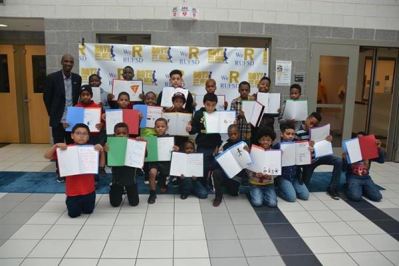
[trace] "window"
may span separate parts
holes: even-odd
[[[100,43],[124,44],[147,44],[147,45],[151,44],[151,35],[147,34],[97,34],[97,42]]]
[[[222,47],[242,47],[263,48],[270,48],[271,46],[271,39],[269,38],[248,37],[239,36],[219,36],[219,46]]]
[[[34,93],[43,93],[45,84],[46,74],[46,63],[45,56],[43,55],[33,55],[32,58],[33,77]]]
[[[8,70],[8,59],[6,54],[0,54],[0,93],[9,93],[10,91],[9,77]]]

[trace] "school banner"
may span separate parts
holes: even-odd
[[[165,87],[169,86],[169,72],[174,69],[180,69],[183,73],[184,87],[188,89],[195,95],[205,95],[205,81],[209,78],[215,79],[217,83],[217,94],[226,95],[226,100],[230,103],[232,99],[238,96],[238,84],[246,79],[251,85],[251,91],[255,93],[258,81],[264,76],[268,76],[269,66],[269,50],[262,48],[211,47],[179,46],[135,45],[109,44],[101,44],[87,43],[83,45],[79,44],[79,65],[83,83],[87,83],[90,75],[97,72],[102,78],[102,86],[106,91],[112,92],[112,79],[122,79],[122,69],[129,64],[134,70],[134,79],[143,80],[144,92],[151,91],[158,93]]]

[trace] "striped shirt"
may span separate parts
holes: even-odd
[[[241,140],[250,142],[251,137],[252,133],[251,124],[250,124],[246,121],[245,117],[239,117],[240,111],[242,111],[242,101],[241,97],[239,97],[234,99],[231,103],[231,109],[232,111],[236,111],[236,120],[239,131],[240,137]],[[248,96],[248,101],[254,100],[254,96]]]
[[[310,140],[310,137],[309,130],[305,130],[304,128],[304,124],[302,123],[298,130],[294,133],[296,133],[296,140]]]

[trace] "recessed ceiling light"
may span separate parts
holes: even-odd
[[[8,27],[8,25],[4,24],[0,24],[0,27]]]

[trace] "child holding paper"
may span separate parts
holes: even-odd
[[[282,167],[282,174],[276,179],[277,191],[280,197],[287,201],[291,202],[295,202],[297,198],[304,200],[308,200],[309,196],[309,190],[303,182],[299,180],[300,174],[300,168],[296,165],[288,166]],[[295,127],[294,123],[287,122],[280,124],[281,138],[281,142],[294,142],[295,134]],[[278,143],[273,146],[274,149],[280,149],[280,143]],[[311,150],[314,149],[310,147]]]
[[[208,194],[207,190],[204,186],[202,181],[200,181],[204,178],[202,177],[195,176],[191,177],[180,176],[178,179],[180,194],[181,192],[180,198],[184,200],[185,199],[191,194],[193,194],[199,198],[202,199],[207,198]],[[187,140],[183,145],[183,152],[187,154],[194,153],[195,151],[195,145],[191,140]]]
[[[270,207],[277,207],[277,196],[275,191],[274,182],[274,176],[261,173],[256,173],[248,169],[247,168],[247,173],[249,178],[250,190],[249,195],[251,204],[256,207],[260,207],[264,204]],[[265,150],[271,150],[273,142],[276,136],[275,132],[270,128],[263,128],[258,130],[256,137],[256,144]]]
[[[258,88],[258,92],[263,93],[270,93],[270,89],[271,81],[269,77],[263,76],[259,81],[257,86]],[[259,125],[259,128],[265,127],[269,127],[273,129],[274,129],[274,122],[276,115],[274,114],[264,114],[261,121]],[[254,94],[255,100],[257,99],[257,93]]]
[[[171,86],[171,87],[178,88],[182,88],[183,86],[183,81],[182,76],[183,78],[183,74],[180,70],[174,69],[176,70],[172,70],[169,75],[170,77],[169,81]],[[194,111],[193,98],[191,93],[189,91],[187,97],[186,101],[185,110],[190,113],[192,113]],[[158,104],[160,107],[162,100],[162,90],[158,96],[157,102],[157,106]]]
[[[117,99],[117,106],[114,107],[114,109],[132,109],[132,105],[130,101],[130,95],[126,92],[120,92]]]
[[[205,89],[207,93],[215,94],[217,87],[216,82],[215,80],[210,78],[211,79],[207,79],[205,83]],[[228,104],[228,102],[226,101],[224,101],[224,110],[227,110]]]
[[[123,80],[129,80],[127,81],[133,80],[134,76],[134,69],[130,66],[125,66],[122,71],[122,76]],[[107,99],[110,104],[111,108],[115,108],[117,106],[114,102],[115,94],[114,96],[111,92],[109,95],[108,93]]]
[[[177,92],[173,95],[172,100],[173,106],[168,108],[165,108],[164,112],[178,112],[189,113],[185,110],[184,105],[186,103],[186,99],[183,93],[179,92]]]
[[[148,173],[149,180],[150,194],[148,199],[148,203],[151,204],[155,203],[156,199],[156,179],[158,178],[161,187],[160,192],[166,192],[167,188],[166,183],[166,179],[169,175],[170,169],[170,161],[161,161],[163,162],[157,161],[159,162],[149,162],[148,165],[149,175]],[[169,135],[166,134],[168,127],[168,121],[164,118],[158,118],[155,122],[155,129],[157,137],[165,137]],[[179,149],[176,145],[173,147],[173,151],[178,151]]]
[[[137,206],[139,204],[139,200],[137,182],[136,178],[137,174],[137,168],[133,167],[125,166],[112,166],[112,181],[110,186],[109,197],[111,206],[116,207],[120,206],[122,200],[122,196],[126,190],[129,205],[133,206]],[[114,136],[119,137],[129,137],[128,131],[128,125],[122,122],[114,125]],[[104,150],[108,152],[110,148],[106,145]]]
[[[101,77],[97,74],[93,74],[89,76],[88,80],[89,84],[92,88],[95,87],[98,89],[100,89],[100,93],[101,101],[102,108],[107,109],[111,108],[110,107],[108,100],[108,96],[111,95],[101,87],[100,87],[102,83],[101,82]]]
[[[81,175],[66,176],[65,180],[66,194],[67,195],[66,202],[68,214],[71,218],[79,217],[82,213],[89,214],[93,212],[95,205],[95,196],[96,198],[95,187],[94,174],[79,174]],[[87,125],[79,123],[72,128],[71,137],[74,143],[73,145],[84,145],[88,143],[90,131]],[[64,143],[56,143],[45,153],[44,157],[48,159],[56,159],[57,155],[56,153],[57,147],[64,151],[69,147]],[[104,167],[105,160],[101,152],[100,154],[100,166]],[[99,143],[93,147],[98,151],[102,152],[103,148]]]
[[[156,102],[157,98],[156,94],[152,91],[148,91],[144,96],[144,104],[148,106],[156,106]],[[143,137],[148,136],[152,136],[156,135],[155,129],[153,128],[148,127],[144,128],[141,128],[140,131],[140,136]],[[141,115],[142,117],[142,114]]]
[[[211,164],[214,160],[214,154],[218,151],[218,147],[222,144],[221,135],[218,133],[207,134],[205,125],[204,112],[211,113],[216,112],[216,105],[218,100],[216,95],[208,93],[203,98],[204,107],[195,112],[194,116],[191,122],[187,126],[186,130],[191,134],[197,134],[195,141],[197,146],[197,152],[203,153],[204,159],[204,175],[205,181],[208,185],[208,174],[211,169]]]
[[[91,108],[101,108],[101,106],[93,101],[92,99],[93,95],[92,89],[90,85],[83,85],[80,92],[79,101],[75,106],[76,107]],[[102,131],[104,125],[104,121],[99,122],[101,123],[96,124],[96,128],[101,132],[91,132],[90,134],[90,138],[89,143],[94,145],[95,144],[99,144],[104,145],[105,141],[105,133],[106,132]]]
[[[185,97],[183,93],[178,92],[174,94],[172,98],[173,107],[167,108],[166,108],[164,112],[167,113],[173,112],[190,113],[183,107],[186,102],[186,101]],[[175,144],[180,148],[182,148],[183,145],[189,138],[185,136],[175,136]]]
[[[227,192],[232,196],[238,196],[239,192],[239,188],[242,180],[248,178],[245,171],[243,170],[234,177],[230,178],[228,177],[220,166],[216,166],[212,173],[215,191],[215,198],[213,201],[213,206],[217,207],[221,204],[223,197],[223,188],[226,188]],[[238,125],[233,124],[228,127],[228,135],[229,137],[226,142],[222,147],[219,152],[222,152],[242,141],[238,138],[240,134]],[[248,145],[243,148],[249,152]]]
[[[333,155],[329,155],[317,158],[312,158],[312,164],[303,166],[302,171],[302,180],[307,184],[309,184],[313,173],[315,168],[321,165],[332,165],[333,167],[332,177],[328,188],[327,189],[327,193],[334,199],[339,200],[338,187],[340,180],[342,169],[342,160],[340,157]],[[309,132],[311,128],[318,126],[322,119],[320,114],[316,112],[312,112],[307,118],[296,132],[296,140],[310,140],[310,136]],[[332,141],[332,136],[330,135],[325,139],[330,142]],[[310,141],[310,146],[314,146],[314,142]]]
[[[371,162],[375,161],[379,163],[384,163],[384,151],[381,147],[381,141],[376,139],[376,144],[378,148],[378,158],[370,160],[364,160],[351,164],[347,162],[345,152],[343,155],[343,159],[344,168],[346,172],[346,176],[347,188],[346,194],[349,199],[355,201],[360,201],[363,195],[370,200],[378,202],[382,200],[382,195],[378,188],[373,181],[369,173]],[[364,132],[358,132],[357,137],[366,135]]]
[[[250,91],[250,84],[246,81],[242,81],[239,85],[238,91],[240,95],[239,97],[234,99],[231,103],[231,107],[230,107],[232,111],[236,111],[236,123],[238,127],[239,131],[239,139],[243,140],[249,144],[252,136],[252,129],[251,124],[246,121],[245,115],[242,109],[242,101],[256,100],[255,99],[255,97],[249,95]]]
[[[290,87],[290,100],[294,100],[295,101],[300,99],[301,95],[301,91],[302,89],[300,85],[298,84],[292,84]],[[302,121],[289,120],[285,120],[284,121],[283,116],[285,109],[286,102],[285,100],[282,104],[280,111],[279,118],[279,124],[287,122],[294,123],[295,123],[295,130],[298,130],[300,126],[302,123]]]

